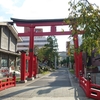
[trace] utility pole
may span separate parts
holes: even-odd
[[[55,70],[57,66],[57,58],[55,54]]]

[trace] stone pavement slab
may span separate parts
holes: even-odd
[[[62,68],[50,74],[46,75],[45,76],[35,80],[32,82],[30,82],[26,84],[26,83],[22,85],[22,84],[15,87],[10,88],[3,91],[0,91],[0,100],[19,100],[17,99],[22,100],[94,100],[92,99],[88,99],[85,94],[81,87],[79,85],[76,79],[69,73],[68,69],[64,68]]]

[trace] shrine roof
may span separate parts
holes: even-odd
[[[29,23],[38,23],[51,22],[62,22],[66,19],[62,18],[64,19],[37,19],[31,20],[33,19],[29,20],[31,19],[22,19],[12,18],[10,19],[14,21],[12,22],[16,22]]]

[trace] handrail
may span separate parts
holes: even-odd
[[[91,81],[86,79],[82,76],[80,76],[80,78],[79,83],[81,87],[82,87],[85,92],[87,97],[92,98],[98,100],[100,100],[100,85],[94,84],[91,83]]]
[[[11,87],[16,86],[16,77],[14,76],[11,78],[6,78],[0,79],[0,91]]]

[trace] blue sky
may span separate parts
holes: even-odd
[[[0,21],[10,21],[10,19],[11,17],[23,19],[48,19],[63,18],[67,18],[68,14],[68,7],[69,9],[68,2],[70,0],[0,0]],[[69,41],[68,36],[57,36],[59,47],[59,51],[66,51],[66,41]],[[100,1],[99,0],[95,0],[96,5],[97,4],[100,4]],[[19,33],[22,30],[18,28],[17,29]],[[93,0],[88,0],[93,3],[94,3]]]
[[[25,0],[0,0],[0,21],[4,21],[2,20],[6,21],[10,20],[10,16],[11,18],[14,14],[15,13],[14,10],[20,7],[20,9],[23,4]]]

